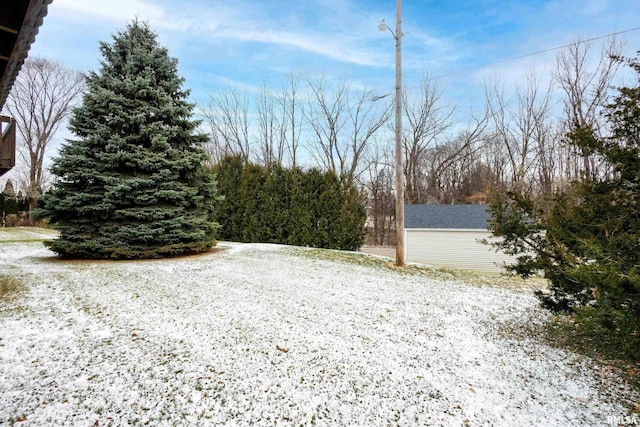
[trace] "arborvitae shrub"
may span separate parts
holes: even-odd
[[[221,225],[221,235],[230,240],[245,242],[264,242],[350,250],[356,250],[363,244],[366,215],[363,199],[354,185],[345,185],[333,172],[322,172],[316,169],[305,171],[298,169],[285,169],[277,165],[262,166],[244,161],[238,157],[227,157],[213,168],[218,180],[220,193],[224,198],[216,212],[216,219]]]

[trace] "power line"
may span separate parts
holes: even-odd
[[[599,36],[566,44],[519,56],[506,59],[476,67],[467,68],[456,70],[446,74],[434,77],[433,80],[439,79],[463,72],[476,70],[500,64],[546,53],[572,46],[576,44],[585,43],[626,33],[640,30],[640,27],[637,27],[629,29],[623,30],[604,35]]]

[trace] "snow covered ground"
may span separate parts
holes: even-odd
[[[0,273],[20,277],[29,288],[23,297],[0,303],[0,425],[168,425],[472,425],[605,425],[613,418],[627,415],[629,391],[615,378],[596,376],[593,361],[530,340],[506,336],[500,330],[544,322],[546,316],[530,293],[401,273],[388,268],[353,264],[299,255],[305,250],[262,244],[219,244],[220,250],[204,255],[180,259],[136,262],[62,262],[39,243],[0,232]]]

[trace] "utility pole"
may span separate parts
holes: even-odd
[[[402,22],[402,0],[396,0],[396,28],[395,32],[396,48],[396,76],[395,99],[396,103],[395,116],[395,126],[396,186],[396,264],[399,268],[405,265],[404,230],[404,194],[403,171],[402,129],[402,39],[403,35],[401,26]]]
[[[401,267],[405,266],[404,229],[404,192],[403,169],[402,128],[402,39],[403,35],[402,30],[402,0],[396,0],[396,25],[395,32],[389,28],[383,19],[378,28],[381,31],[389,30],[393,36],[396,42],[395,69],[396,73],[395,96],[395,166],[396,191],[396,266]]]

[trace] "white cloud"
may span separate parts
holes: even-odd
[[[173,14],[169,13],[161,6],[145,0],[111,0],[107,2],[95,0],[56,0],[54,7],[65,9],[70,12],[81,15],[90,15],[94,18],[120,22],[127,21],[137,17],[148,22],[154,26],[176,30],[182,30],[187,28],[187,23],[180,19],[176,19]]]
[[[214,37],[221,37],[232,40],[270,44],[291,47],[317,54],[339,61],[368,66],[380,66],[381,63],[377,54],[363,49],[359,49],[349,40],[321,35],[288,31],[275,31],[236,27],[219,29],[210,35]]]
[[[186,38],[199,37],[198,43],[207,40],[222,40],[234,42],[250,42],[295,49],[347,64],[374,67],[393,67],[393,58],[388,53],[387,47],[394,45],[392,40],[382,40],[377,28],[381,13],[373,11],[365,13],[344,1],[335,1],[331,4],[315,6],[316,15],[308,15],[309,8],[305,8],[298,14],[294,11],[283,15],[277,8],[281,6],[266,4],[251,4],[241,1],[231,4],[215,1],[204,3],[186,2],[178,8],[171,8],[161,0],[112,0],[108,2],[97,0],[56,0],[52,7],[65,12],[68,18],[82,20],[86,22],[101,20],[121,24],[136,17],[149,22],[154,28],[174,30],[182,33]],[[421,52],[426,50],[438,52],[430,58],[442,58],[451,51],[446,41],[428,35],[416,29],[411,35],[416,48]],[[421,55],[411,55],[412,48],[406,45],[407,67],[422,67]]]

